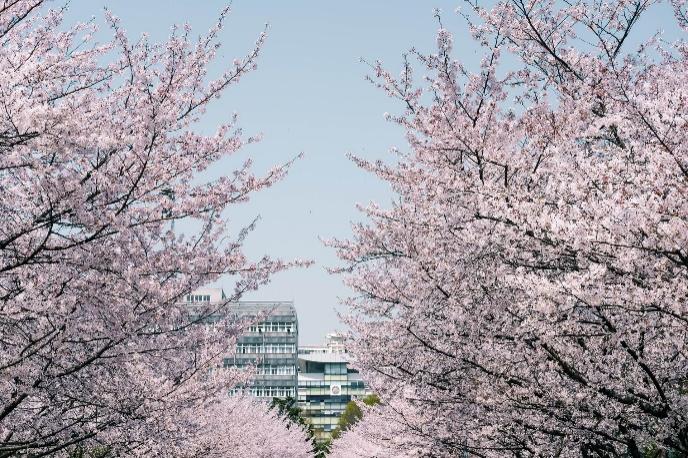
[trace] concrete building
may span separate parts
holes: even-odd
[[[333,430],[337,427],[339,419],[349,401],[371,394],[357,372],[348,366],[349,359],[343,344],[343,337],[339,333],[328,334],[324,347],[309,346],[300,348],[298,360],[299,371],[298,378],[298,405],[301,409],[304,419],[313,426],[317,439],[325,440],[330,438]]]
[[[347,405],[350,401],[370,394],[359,374],[349,366],[349,361],[344,342],[344,336],[339,333],[329,333],[323,346],[298,346],[298,320],[293,302],[287,301],[251,302],[247,301],[232,302],[222,313],[232,315],[240,319],[245,319],[251,323],[246,330],[237,340],[236,352],[224,359],[224,367],[244,367],[249,365],[257,367],[257,373],[248,387],[238,387],[233,391],[248,390],[256,397],[269,401],[275,398],[295,397],[305,420],[312,425],[318,440],[329,439]],[[222,289],[202,289],[186,296],[184,301],[191,310],[212,310],[213,306],[225,303],[227,299]],[[212,322],[219,315],[209,316],[205,321]]]
[[[225,313],[253,322],[237,340],[236,353],[223,359],[225,367],[235,366],[242,367],[252,365],[257,368],[257,373],[250,386],[244,387],[257,397],[269,400],[275,397],[297,397],[297,369],[298,323],[296,311],[292,301],[238,301],[230,304]],[[226,297],[222,289],[202,289],[186,296],[185,301],[190,307],[201,306],[205,307],[226,301]]]

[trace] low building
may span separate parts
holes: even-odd
[[[255,322],[237,339],[236,352],[224,359],[224,367],[237,367],[256,366],[257,372],[248,387],[237,387],[237,390],[246,389],[255,396],[267,400],[274,398],[297,397],[297,369],[298,323],[296,310],[292,301],[239,301],[229,304],[224,313],[236,316],[240,319],[255,317]],[[226,301],[226,297],[222,289],[209,289],[196,290],[185,297],[185,301],[191,308],[195,305],[206,306]]]
[[[337,334],[329,334],[325,346],[318,347],[312,346],[304,346],[299,349],[298,362],[298,403],[305,421],[311,424],[318,440],[328,440],[336,428],[340,417],[351,400],[358,399],[370,394],[360,376],[358,372],[349,367],[349,358],[343,345],[343,338]]]

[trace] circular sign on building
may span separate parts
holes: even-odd
[[[339,396],[341,393],[341,385],[336,384],[335,386],[334,384],[330,386],[330,395],[335,396]]]

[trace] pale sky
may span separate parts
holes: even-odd
[[[319,239],[350,234],[350,221],[361,219],[354,205],[375,200],[386,206],[390,200],[389,190],[374,177],[358,169],[345,157],[348,152],[370,159],[391,160],[390,147],[406,148],[402,131],[383,119],[384,112],[399,112],[403,108],[363,79],[369,68],[358,59],[381,60],[396,74],[400,69],[401,54],[413,46],[423,51],[432,51],[438,26],[432,8],[442,8],[444,26],[455,34],[455,56],[472,65],[480,59],[463,21],[453,10],[464,2],[440,0],[350,0],[346,1],[300,0],[234,0],[223,34],[218,70],[247,52],[267,21],[270,25],[268,39],[256,70],[212,104],[199,128],[208,132],[236,111],[246,135],[263,133],[263,140],[242,150],[238,158],[254,157],[257,170],[263,170],[303,153],[305,157],[296,163],[287,178],[229,216],[236,229],[260,214],[261,220],[246,244],[246,252],[255,258],[265,253],[285,259],[302,258],[315,260],[314,266],[277,275],[270,285],[244,298],[254,300],[293,300],[299,314],[300,344],[319,344],[327,332],[341,328],[337,315],[339,299],[351,294],[338,277],[330,276],[324,268],[338,263],[333,251],[323,246]],[[71,0],[66,21],[88,20],[92,15],[102,25],[105,4],[120,20],[132,39],[147,31],[153,40],[164,40],[172,24],[189,22],[196,33],[203,33],[212,26],[225,2],[210,0]],[[663,27],[669,16],[667,11],[645,19],[638,34]],[[232,160],[218,163],[211,175],[231,172]]]

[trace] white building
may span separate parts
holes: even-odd
[[[348,402],[358,399],[370,394],[358,372],[349,367],[349,356],[346,352],[343,335],[338,333],[329,333],[323,346],[303,346],[299,347],[298,364],[299,368],[298,379],[298,405],[301,409],[304,419],[313,426],[317,439],[322,440],[330,438],[333,430],[337,427],[341,415],[344,411]]]

